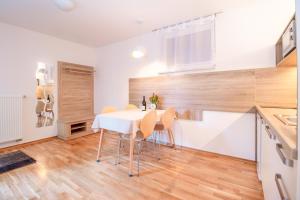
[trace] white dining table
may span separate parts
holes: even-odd
[[[136,133],[139,129],[140,122],[143,118],[149,111],[150,110],[144,111],[137,109],[133,110],[126,110],[120,111],[101,114],[96,115],[95,119],[92,125],[92,129],[96,131],[100,131],[98,151],[97,158],[97,162],[100,162],[101,152],[102,147],[103,129],[116,132],[124,134],[131,134],[130,140],[129,167],[129,176],[133,176],[133,156],[134,144],[134,140],[136,136]],[[156,110],[157,114],[157,121],[160,121],[161,117],[165,111],[166,110]]]

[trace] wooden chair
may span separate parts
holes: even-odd
[[[172,147],[175,147],[175,141],[174,136],[172,130],[172,126],[174,121],[176,117],[176,112],[174,108],[168,108],[162,116],[161,119],[161,121],[155,125],[154,131],[153,138],[154,143],[157,143],[157,134],[155,133],[158,133],[159,141],[160,139],[160,135],[166,131],[168,132],[170,142],[172,145]],[[158,143],[159,147],[158,149],[160,149],[160,143]]]
[[[111,106],[106,106],[102,109],[101,114],[113,112],[116,112],[117,110],[115,107]]]
[[[126,110],[134,110],[139,108],[135,105],[133,104],[128,104],[125,109]]]
[[[138,160],[137,158],[138,175],[139,175],[140,155],[142,147],[142,142],[153,133],[157,118],[156,111],[151,111],[145,115],[142,120],[141,120],[139,129],[136,134],[135,142],[137,145],[137,150]],[[129,141],[131,136],[130,134],[121,134],[118,147],[118,155],[116,164],[119,164],[120,162],[120,149],[122,145],[122,141]]]

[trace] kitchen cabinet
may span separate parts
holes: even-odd
[[[288,160],[284,154],[284,150],[278,140],[275,140],[272,147],[276,149],[276,153],[274,157],[274,161],[275,165],[273,166],[274,168],[274,172],[272,175],[275,180],[277,188],[276,192],[276,194],[282,197],[279,199],[287,199],[296,200],[297,187],[297,161],[293,160]],[[279,193],[281,192],[282,194]]]
[[[297,62],[296,43],[296,37],[295,16],[293,16],[284,30],[277,42],[275,46],[276,52],[276,64],[278,67],[282,67],[297,66]]]
[[[276,184],[275,179],[273,176],[275,173],[275,167],[276,163],[275,162],[274,157],[276,154],[276,152],[274,144],[274,135],[271,133],[269,128],[267,124],[263,124],[262,129],[261,136],[261,153],[262,157],[261,160],[261,164],[262,168],[261,169],[262,179],[262,183],[264,194],[265,200],[280,200],[280,197],[276,191]]]
[[[260,136],[260,146],[257,150],[258,157],[257,157],[260,167],[258,170],[259,175],[261,179],[265,198],[267,200],[296,200],[297,166],[296,168],[297,162],[294,160],[290,160],[285,157],[284,153],[284,149],[282,145],[278,139],[277,140],[276,132],[273,128],[269,126],[265,119],[258,115],[257,124],[257,135]]]

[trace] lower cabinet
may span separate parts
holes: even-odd
[[[261,153],[262,153],[261,164],[262,168],[261,169],[262,179],[262,183],[264,194],[265,200],[281,200],[280,196],[278,195],[275,179],[275,168],[276,162],[274,158],[276,155],[276,151],[274,143],[274,136],[270,134],[270,131],[268,125],[264,124],[263,125],[262,130]]]
[[[58,137],[62,139],[67,140],[76,138],[87,135],[93,133],[93,132],[91,128],[93,120],[93,118],[84,118],[84,119],[77,121],[79,120],[71,121],[67,121],[59,120],[58,123]]]
[[[296,200],[297,186],[297,161],[295,160],[289,160],[284,154],[284,150],[282,146],[278,140],[276,140],[276,143],[274,148],[276,148],[276,153],[274,157],[274,163],[277,163],[274,165],[274,169],[273,180],[274,178],[276,183],[277,189],[277,195],[279,195],[281,200],[282,199],[287,199]]]
[[[261,178],[264,194],[265,200],[296,200],[297,168],[297,162],[294,160],[290,160],[285,157],[284,153],[284,149],[280,143],[271,127],[266,123],[262,123],[261,128],[261,146],[260,151],[261,158],[260,158],[261,174]]]

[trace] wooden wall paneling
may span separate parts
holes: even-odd
[[[290,67],[280,68],[275,68],[256,69],[256,104],[263,106],[272,107],[287,107],[296,108],[297,98],[297,67]]]
[[[203,110],[237,112],[253,112],[256,104],[267,106],[295,107],[296,103],[296,67],[288,67],[286,68],[271,68],[243,70],[215,72],[202,73],[194,74],[163,76],[144,78],[133,78],[129,80],[129,102],[139,106],[144,95],[148,101],[149,96],[154,92],[158,94],[160,98],[160,108],[175,107],[180,118],[189,119],[201,119]]]
[[[216,110],[225,111],[248,112],[253,108],[255,96],[255,86],[254,70],[244,70],[242,71],[210,72],[211,73],[193,74],[170,76],[163,76],[147,78],[138,78],[129,80],[129,95],[130,103],[140,104],[142,96],[146,95],[147,99],[154,92],[160,96],[161,101],[160,106],[164,108],[172,106],[176,108],[181,116],[188,119],[201,118],[202,114],[201,115],[202,110]]]
[[[295,49],[284,58],[280,58],[282,59],[276,64],[280,67],[293,67],[297,65],[297,49]],[[276,58],[279,57],[278,55]]]

